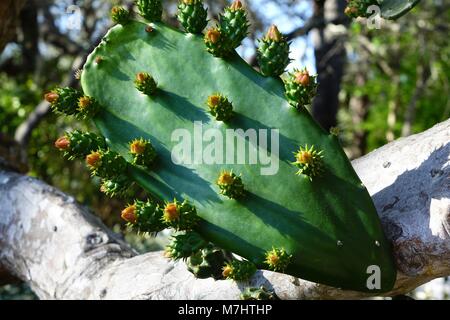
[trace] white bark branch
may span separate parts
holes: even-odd
[[[41,299],[237,299],[243,287],[263,285],[274,290],[281,299],[312,299],[361,298],[368,295],[362,293],[342,290],[267,271],[259,271],[249,283],[238,283],[227,280],[220,281],[195,279],[187,270],[183,262],[173,263],[164,258],[161,251],[138,255],[109,230],[85,208],[79,205],[70,197],[35,179],[6,171],[0,171],[0,265],[29,284]],[[386,234],[393,244],[399,272],[395,289],[385,295],[395,295],[405,293],[434,278],[450,275],[450,119],[423,133],[395,141],[353,162],[354,167],[371,194],[381,217]]]

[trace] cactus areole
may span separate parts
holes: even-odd
[[[111,179],[118,178],[106,170],[109,163],[118,177],[126,176],[146,190],[158,203],[146,216],[139,202],[122,213],[124,219],[145,229],[145,223],[150,223],[153,231],[167,225],[179,230],[193,230],[208,242],[242,257],[262,269],[269,269],[340,288],[371,292],[391,291],[397,276],[389,243],[386,239],[370,195],[359,179],[335,136],[324,131],[302,105],[294,107],[286,100],[284,82],[278,77],[265,77],[251,67],[233,50],[224,59],[208,52],[203,35],[186,34],[159,22],[129,20],[126,24],[118,24],[111,28],[97,48],[88,57],[81,76],[82,94],[93,98],[101,107],[92,118],[106,141],[109,149],[88,154],[88,162],[94,174]],[[295,153],[305,146],[320,152],[321,173],[311,178],[308,170],[300,170],[295,163]],[[233,116],[225,121],[218,121],[205,102],[214,92],[225,97],[233,104]],[[76,112],[77,107],[63,106],[63,102],[76,103],[82,95],[75,92],[56,90],[47,96],[56,111]],[[232,198],[223,194],[224,183],[216,183],[222,172],[232,172],[242,180],[242,196]],[[157,85],[156,94],[143,94],[141,89],[135,75],[151,75]],[[157,157],[150,167],[136,160],[148,140]],[[58,149],[73,148],[71,139],[58,141]],[[140,1],[141,9],[150,2]],[[303,156],[301,165],[310,158]],[[186,225],[175,225],[184,221]]]

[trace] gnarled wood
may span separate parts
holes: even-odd
[[[259,271],[249,283],[238,283],[226,280],[221,281],[195,279],[187,270],[183,262],[174,263],[169,261],[159,252],[138,255],[109,230],[85,208],[76,203],[73,198],[62,193],[38,180],[7,171],[0,171],[0,264],[16,276],[28,282],[40,298],[47,299],[237,299],[244,287],[263,285],[275,291],[281,299],[329,299],[362,298],[368,294],[342,290],[267,271]],[[408,292],[414,288],[432,279],[450,274],[450,119],[423,133],[395,141],[353,162],[354,167],[371,194],[381,217],[386,234],[393,244],[399,272],[395,289],[385,295],[396,295]]]

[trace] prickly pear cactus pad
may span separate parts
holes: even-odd
[[[198,261],[205,244],[196,238],[193,252],[182,243],[193,230],[208,243],[245,258],[239,262],[227,260],[221,268],[240,270],[245,266],[245,272],[234,280],[246,279],[255,271],[251,265],[346,289],[375,292],[391,290],[397,275],[389,244],[384,236],[379,219],[368,192],[354,171],[335,135],[324,132],[301,104],[293,106],[286,97],[284,84],[280,77],[266,77],[250,67],[234,50],[224,58],[209,53],[203,36],[175,30],[161,22],[138,21],[133,19],[124,24],[118,24],[109,30],[101,43],[89,56],[83,70],[81,80],[83,95],[94,98],[101,107],[92,119],[106,140],[109,150],[94,150],[87,162],[95,173],[111,179],[115,173],[137,183],[148,192],[157,204],[135,202],[121,214],[128,223],[156,230],[169,226],[181,233],[169,249],[171,256],[187,259],[190,269],[195,270],[202,262]],[[219,119],[210,106],[227,99],[227,116]],[[136,161],[136,153],[144,156],[148,152],[149,161]],[[59,105],[60,98],[56,90],[51,102]],[[154,81],[149,81],[150,91],[143,87],[150,76]],[[104,172],[108,162],[114,165],[110,172]],[[127,162],[126,171],[118,157],[123,157]],[[224,278],[230,278],[233,272],[227,272]],[[211,96],[224,97],[212,101]],[[151,225],[156,220],[157,227]]]
[[[348,4],[345,10],[345,12],[348,16],[353,18],[360,17],[370,17],[376,15],[378,12],[382,18],[391,20],[396,19],[402,16],[411,10],[414,6],[420,2],[420,0],[348,0]],[[377,11],[376,6],[378,9]]]

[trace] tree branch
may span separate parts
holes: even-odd
[[[342,290],[267,271],[259,271],[249,283],[238,283],[228,280],[196,279],[187,271],[183,262],[173,263],[164,258],[161,251],[138,255],[109,230],[85,208],[75,203],[74,199],[36,179],[5,171],[0,172],[0,265],[30,285],[40,298],[47,299],[237,299],[243,287],[263,285],[274,290],[281,299],[327,299],[362,298],[369,294]],[[405,293],[434,278],[450,275],[450,119],[425,132],[395,141],[353,162],[354,167],[371,194],[380,215],[386,235],[392,242],[399,271],[395,289],[385,295],[396,295]]]

